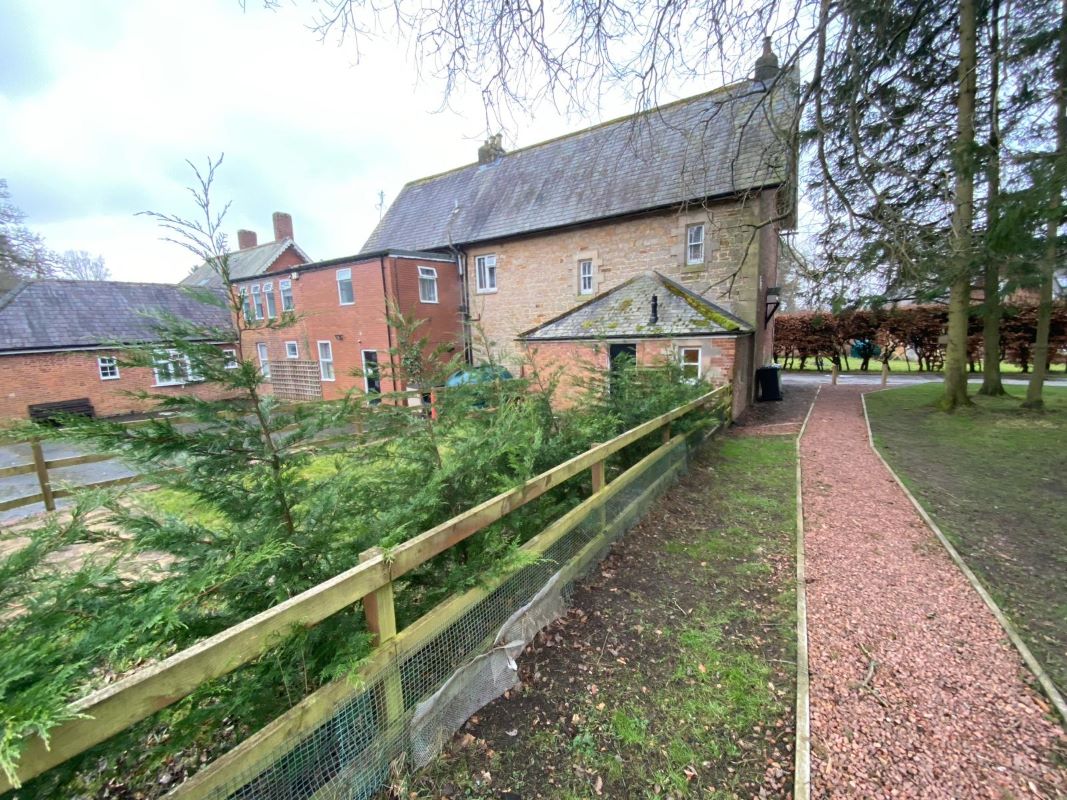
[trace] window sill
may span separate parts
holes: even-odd
[[[439,300],[424,300],[420,298],[420,304],[432,304],[436,305],[439,304]]]
[[[479,295],[490,294],[495,294],[498,290],[495,288],[491,289],[477,289],[475,293]]]
[[[114,381],[119,380],[121,376],[105,377],[101,376],[100,380],[103,381]]]
[[[348,306],[353,306],[356,304],[355,301],[351,301],[353,302],[340,302],[339,305],[343,307]]]

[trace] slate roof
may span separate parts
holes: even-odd
[[[708,335],[749,333],[752,327],[736,316],[660,273],[651,271],[635,277],[579,306],[519,336],[522,341],[577,340],[608,338],[616,339],[663,338]],[[657,297],[657,323],[651,323],[652,296]]]
[[[406,184],[362,248],[366,251],[389,248],[427,250],[472,243],[739,192],[784,183],[791,159],[781,133],[792,123],[794,104],[787,80],[771,95],[761,82],[745,81],[723,88],[503,155],[489,164],[475,164]]]
[[[230,253],[228,262],[231,280],[236,280],[253,277],[265,273],[289,247],[293,247],[306,262],[311,259],[289,238],[279,241],[274,241],[251,248]],[[223,284],[221,278],[208,262],[204,262],[193,270],[188,276],[181,281],[181,285],[221,288]]]
[[[40,280],[22,283],[0,298],[0,353],[7,354],[20,351],[77,350],[120,342],[129,344],[158,341],[153,319],[144,314],[165,312],[199,325],[228,329],[231,325],[228,309],[198,301],[189,290],[175,285],[108,281]]]

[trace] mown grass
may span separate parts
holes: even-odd
[[[974,406],[947,415],[934,409],[940,388],[939,384],[911,386],[868,395],[867,402],[876,445],[995,597],[1059,687],[1067,691],[1067,524],[1063,520],[1067,499],[1067,388],[1045,388],[1046,411],[1034,412],[1020,408],[1022,388],[1013,396],[997,398],[974,397]]]
[[[895,373],[932,374],[941,374],[942,370],[936,370],[932,373],[925,371],[920,372],[917,361],[894,358],[889,361],[890,371]],[[870,360],[868,372],[864,373],[859,369],[862,359],[854,358],[850,356],[848,360],[848,369],[844,368],[844,362],[842,362],[842,373],[879,374],[882,366],[881,360],[874,358]],[[799,365],[799,358],[794,358],[792,364],[787,371],[792,372],[818,372],[814,358],[809,357],[806,361],[802,371]],[[1000,366],[1002,374],[1016,376],[1023,375],[1023,369],[1018,365],[1003,361]],[[1053,364],[1050,374],[1056,376],[1067,373],[1067,365]],[[824,358],[822,372],[830,373],[832,364],[829,358]],[[981,378],[983,372],[980,370],[969,375],[973,378]]]

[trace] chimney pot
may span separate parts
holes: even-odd
[[[780,71],[778,57],[774,52],[771,45],[771,38],[767,35],[764,39],[764,47],[762,55],[758,58],[755,64],[754,76],[754,80],[766,83],[774,80]]]
[[[257,236],[256,232],[250,230],[242,229],[237,231],[238,245],[240,250],[244,250],[256,247],[257,245]]]
[[[294,240],[292,218],[290,214],[282,212],[273,212],[273,225],[275,241],[282,241],[286,239]]]
[[[485,142],[478,150],[478,164],[484,164],[491,163],[506,153],[502,145],[502,134],[498,133],[489,137]]]

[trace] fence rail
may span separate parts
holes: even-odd
[[[408,652],[459,615],[488,590],[482,587],[446,601],[401,631],[396,631],[392,592],[393,581],[572,477],[589,470],[595,493],[524,545],[522,549],[539,554],[642,472],[639,464],[611,483],[605,483],[604,463],[611,455],[657,431],[663,431],[663,444],[641,464],[685,442],[683,436],[670,437],[670,423],[715,401],[729,418],[731,387],[723,386],[599,445],[385,552],[378,549],[365,552],[356,566],[233,627],[93,693],[70,705],[75,718],[49,731],[47,743],[36,735],[28,739],[17,769],[17,780],[23,783],[185,697],[201,685],[230,672],[260,656],[297,627],[309,627],[362,600],[369,628],[379,639],[359,677],[367,683],[402,652]],[[355,690],[350,680],[343,680],[327,684],[178,787],[172,794],[185,798],[206,798],[265,753],[316,725]],[[14,787],[0,774],[0,793]],[[400,713],[386,698],[390,714]]]

